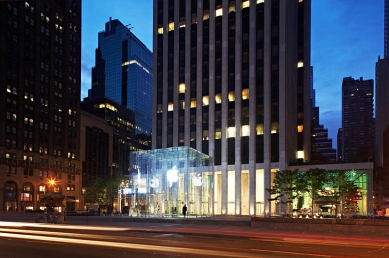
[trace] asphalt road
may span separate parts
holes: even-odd
[[[240,227],[224,227],[208,225],[204,226],[188,225],[131,223],[131,225],[78,225],[11,222],[0,222],[0,257],[57,257],[140,257],[144,258],[151,257],[302,257],[389,257],[389,239],[316,234],[307,234],[255,231]]]

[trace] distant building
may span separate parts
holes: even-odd
[[[314,107],[314,118],[312,121],[312,129],[311,146],[312,144],[311,151],[311,162],[314,163],[330,163],[330,162],[334,163],[336,160],[336,149],[332,149],[332,139],[328,139],[328,130],[323,125],[319,124],[319,107]]]
[[[113,175],[128,175],[129,167],[129,155],[130,151],[146,150],[151,148],[152,97],[152,53],[131,31],[129,27],[124,25],[118,20],[112,20],[111,17],[105,25],[105,30],[98,33],[98,47],[96,51],[95,67],[92,68],[92,86],[88,93],[88,97],[84,99],[81,105],[83,110],[95,115],[106,120],[109,125],[113,127],[113,139],[112,168]]]
[[[105,98],[94,100],[90,100],[86,98],[81,104],[81,109],[105,120],[107,124],[113,129],[113,150],[110,154],[112,162],[110,165],[113,175],[128,175],[129,171],[129,155],[131,151],[146,150],[150,149],[151,141],[151,136],[144,134],[137,134],[135,122],[135,112],[109,99]]]
[[[80,130],[81,140],[80,144],[81,148],[82,176],[82,193],[84,198],[90,183],[97,178],[106,178],[112,174],[113,142],[113,127],[108,124],[105,119],[100,118],[85,111],[81,111],[81,119]],[[80,197],[80,204],[83,208],[85,204],[85,200]],[[86,210],[89,207],[85,207]]]
[[[315,101],[316,96],[315,91],[313,87],[313,68],[311,65],[310,91],[311,103],[311,135],[312,133],[311,140],[311,158],[310,162],[315,163],[321,163],[336,162],[336,150],[332,148],[332,139],[328,139],[328,129],[324,128],[324,126],[320,124],[319,117],[319,107],[315,107],[316,99]]]
[[[136,134],[151,135],[152,113],[152,85],[153,71],[152,66],[153,58],[152,53],[131,31],[129,27],[124,25],[118,20],[112,20],[111,17],[105,25],[105,30],[98,33],[98,47],[96,50],[96,66],[92,68],[92,87],[88,92],[88,100],[98,100],[104,98],[108,98],[125,107],[135,112],[136,128],[135,126]]]
[[[343,151],[342,150],[342,144],[343,132],[342,128],[340,128],[338,129],[337,138],[337,159],[338,161],[342,161],[343,160],[342,155]]]
[[[344,77],[342,84],[342,160],[346,162],[368,162],[374,160],[374,132],[373,105],[374,83],[372,79],[368,80],[363,80],[362,76],[359,80],[356,80],[351,77]]]
[[[375,166],[383,166],[383,133],[386,128],[389,124],[389,62],[389,58],[381,59],[379,58],[376,64],[376,71],[375,104],[375,149],[376,153],[375,160]]]
[[[0,1],[0,129],[0,211],[13,210],[31,210],[44,209],[45,204],[38,201],[48,192],[57,192],[79,201],[81,193],[80,156],[80,103],[81,59],[81,0],[65,1],[27,0],[25,1]],[[67,210],[79,209],[79,202],[66,202]]]

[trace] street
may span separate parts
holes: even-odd
[[[258,232],[237,230],[234,235],[234,229],[217,232],[216,228],[211,227],[201,228],[196,231],[193,227],[188,227],[170,224],[166,225],[146,226],[142,223],[134,224],[128,226],[120,225],[114,226],[100,225],[96,226],[88,225],[64,225],[10,222],[0,222],[0,257],[139,257],[145,258],[150,257],[389,257],[388,239],[378,239],[372,238],[313,235],[269,232]]]

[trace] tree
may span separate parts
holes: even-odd
[[[106,201],[106,195],[104,189],[104,179],[102,178],[97,178],[93,180],[92,180],[88,187],[85,195],[85,199],[86,203],[90,203],[107,204]]]
[[[273,198],[270,198],[269,201],[277,201],[278,203],[287,204],[287,213],[291,212],[290,211],[291,205],[296,198],[300,197],[305,188],[305,183],[301,179],[301,173],[305,173],[297,170],[293,171],[289,170],[276,171],[275,177],[273,181],[273,185],[270,189],[266,189]]]
[[[86,192],[86,202],[93,203],[97,203],[101,205],[107,205],[112,206],[114,202],[117,197],[122,184],[128,184],[128,178],[121,175],[117,175],[115,176],[110,176],[106,178],[97,178],[92,181],[89,186]]]

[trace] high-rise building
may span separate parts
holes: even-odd
[[[311,145],[312,143],[311,152],[311,163],[331,163],[336,162],[336,150],[332,148],[332,139],[328,139],[328,129],[324,128],[324,126],[319,123],[319,107],[314,107],[314,112],[312,123],[312,132]]]
[[[363,78],[357,79],[356,80],[351,77],[344,77],[342,84],[342,160],[346,162],[369,162],[374,160],[374,134],[373,103],[374,83],[372,79],[368,80],[363,80]]]
[[[92,87],[88,92],[88,98],[91,100],[96,100],[104,98],[110,99],[123,106],[135,112],[136,129],[136,133],[149,135],[151,134],[152,112],[152,63],[153,58],[152,53],[131,31],[129,25],[125,26],[118,20],[112,20],[111,17],[105,25],[105,30],[98,33],[98,47],[96,51],[96,65],[92,70]]]
[[[153,82],[153,126],[152,145],[153,149],[181,146],[190,146],[214,158],[215,167],[214,214],[258,214],[274,211],[276,207],[270,205],[268,193],[265,189],[270,187],[272,172],[285,169],[292,163],[310,161],[310,111],[311,107],[310,94],[310,22],[311,8],[309,0],[300,1],[258,0],[240,1],[218,0],[201,0],[195,1],[173,0],[168,1],[154,0],[154,70],[155,74]]]
[[[324,126],[320,124],[319,117],[319,107],[315,107],[316,103],[315,97],[316,98],[315,90],[313,87],[313,68],[311,65],[310,91],[311,105],[311,126],[312,124],[311,131],[312,135],[311,140],[311,163],[327,163],[336,161],[336,150],[332,148],[332,139],[328,139],[328,129],[324,128]]]
[[[381,59],[379,58],[376,64],[375,73],[376,76],[375,81],[376,85],[375,92],[375,148],[376,153],[375,160],[375,166],[383,166],[383,133],[386,128],[389,124],[389,62],[388,58]]]
[[[78,200],[81,193],[80,164],[80,90],[81,68],[81,0],[61,1],[39,0],[28,0],[24,1],[0,1],[0,86],[0,124],[0,170],[4,171],[0,175],[0,211],[9,210],[30,210],[43,209],[45,204],[38,201],[46,192],[58,192]],[[67,202],[67,210],[78,209],[78,202]]]
[[[88,97],[82,102],[81,107],[84,110],[106,120],[109,125],[113,127],[113,139],[112,168],[112,174],[117,175],[128,175],[129,171],[129,155],[130,151],[151,149],[152,84],[152,52],[133,34],[128,26],[124,26],[121,21],[110,19],[105,25],[105,30],[98,33],[98,47],[96,50],[96,56],[95,65],[92,69],[92,86],[88,93]]]

